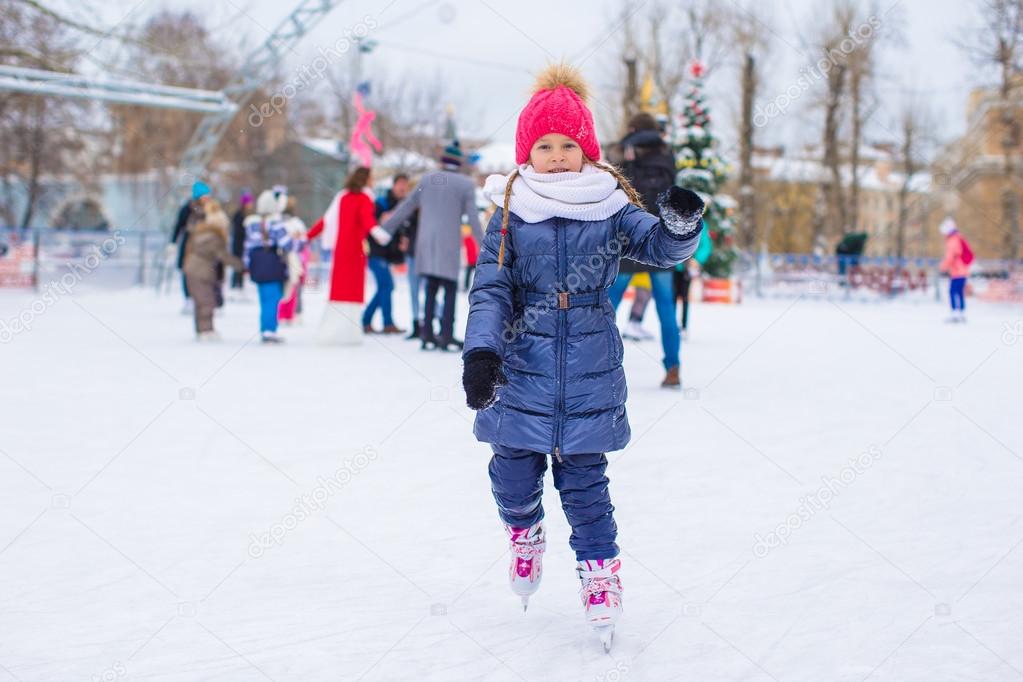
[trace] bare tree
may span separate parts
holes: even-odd
[[[1003,238],[1003,258],[1015,259],[1019,255],[1020,241],[1019,200],[1015,186],[1017,172],[1012,157],[1018,150],[1021,140],[1020,124],[1016,117],[1015,104],[1019,76],[1023,67],[1023,0],[980,0],[981,27],[960,45],[980,67],[994,67],[998,69],[999,121],[1001,129],[1000,145],[1002,150],[1001,227]]]
[[[431,77],[409,73],[391,74],[378,67],[373,67],[371,79],[372,91],[366,103],[377,113],[372,128],[386,149],[400,149],[431,157],[436,155],[438,142],[443,134],[446,108],[453,97],[446,80],[438,72]],[[347,141],[357,119],[352,97],[356,86],[354,73],[344,63],[327,73],[330,95],[330,107],[317,113],[323,116],[328,128]]]
[[[132,40],[128,35],[119,34],[112,30],[101,29],[83,22],[74,20],[70,17],[51,8],[36,0],[11,0],[6,4],[25,11],[29,11],[38,16],[43,17],[52,26],[59,26],[63,29],[69,29],[89,35],[104,38],[116,37],[120,40]],[[83,1],[78,9],[87,12],[96,12],[95,8],[90,6]]]
[[[452,102],[452,94],[444,79],[438,71],[431,77],[413,77],[407,73],[392,78],[383,72],[374,81],[375,92],[372,103],[378,113],[376,131],[385,147],[409,150],[431,158],[436,157],[438,141],[442,139],[444,133],[447,107]]]
[[[33,224],[45,192],[44,175],[69,174],[81,182],[87,182],[93,169],[91,155],[83,155],[88,135],[87,123],[92,104],[83,101],[16,93],[11,93],[0,99],[0,138],[5,141],[0,147],[0,175],[3,191],[0,201],[0,215],[7,224],[18,223],[23,229]],[[4,64],[71,72],[80,54],[77,37],[68,26],[31,4],[16,0],[0,0],[0,44],[7,46],[0,57]]]
[[[234,61],[229,53],[221,47],[205,25],[204,19],[196,13],[164,10],[153,15],[133,34],[136,42],[128,46],[123,66],[139,77],[163,85],[219,90],[227,84],[236,70]],[[174,167],[188,143],[203,114],[170,109],[161,109],[132,105],[112,105],[110,109],[115,120],[114,131],[115,168],[120,172],[135,173],[157,168]]]
[[[622,53],[622,61],[625,72],[625,84],[622,100],[622,111],[623,121],[627,123],[638,111],[639,107],[638,43],[630,14],[623,17],[623,31],[624,43]],[[627,13],[627,8],[622,8],[623,15]]]
[[[825,120],[823,142],[823,161],[830,177],[821,187],[825,207],[827,211],[827,221],[828,233],[837,230],[844,232],[848,226],[846,204],[840,165],[839,134],[842,121],[841,102],[845,92],[847,69],[846,64],[835,64],[828,73],[827,82],[827,96],[825,104]],[[822,235],[814,234],[815,244]]]
[[[733,14],[732,23],[733,40],[741,59],[739,72],[741,99],[739,131],[739,192],[740,242],[745,249],[750,250],[755,246],[757,235],[753,166],[754,135],[756,130],[754,123],[754,104],[762,78],[760,63],[769,48],[768,27],[763,18],[754,12],[737,7]]]
[[[620,8],[616,46],[614,53],[615,64],[614,70],[620,79],[621,88],[616,88],[620,94],[620,109],[616,112],[612,112],[612,118],[617,120],[605,121],[605,127],[616,136],[624,132],[628,122],[639,110],[639,56],[641,51],[645,53],[638,36],[636,12],[633,3],[625,1]]]
[[[863,128],[875,108],[868,108],[867,101],[875,74],[877,46],[880,36],[876,24],[877,5],[871,3],[863,13],[857,11],[848,15],[850,20],[843,46],[849,45],[845,55],[848,66],[851,132],[850,137],[849,160],[851,170],[849,192],[848,229],[858,230],[860,202],[860,154],[863,136]]]
[[[674,101],[688,75],[688,66],[694,58],[704,63],[704,73],[708,74],[723,64],[729,53],[731,13],[723,5],[706,0],[684,0],[680,3],[651,2],[643,13],[645,30],[638,29],[638,9],[635,2],[623,0],[619,15],[616,46],[613,52],[614,91],[621,99],[621,120],[606,126],[609,131],[624,132],[625,124],[639,109],[639,86],[644,77],[648,75],[665,103],[669,119],[674,115]]]
[[[703,63],[706,76],[710,74],[724,63],[732,50],[729,27],[733,19],[733,13],[721,3],[710,0],[685,0],[681,5],[682,20],[677,27],[678,31],[674,38],[683,45],[683,54],[687,54]]]
[[[902,178],[897,197],[898,209],[895,236],[894,255],[900,259],[906,256],[907,228],[910,217],[910,211],[915,203],[912,193],[913,180],[925,166],[925,156],[932,138],[929,132],[931,120],[929,112],[922,103],[911,101],[905,105],[901,115],[900,138],[898,148],[898,162],[902,172]]]
[[[821,200],[817,205],[819,209],[815,215],[812,241],[815,247],[820,245],[824,238],[834,236],[835,232],[845,232],[848,228],[848,213],[841,169],[840,132],[843,120],[843,102],[847,94],[849,69],[848,54],[843,45],[854,25],[855,10],[850,0],[834,0],[830,14],[821,28],[816,46],[828,66],[825,82],[826,92],[824,100],[823,161],[827,175],[820,185]]]
[[[648,13],[649,45],[644,51],[647,56],[644,64],[654,85],[663,99],[669,120],[673,117],[673,100],[685,79],[687,66],[693,55],[687,52],[688,48],[684,41],[675,40],[676,33],[665,19],[671,12],[663,3],[658,2],[653,5]]]

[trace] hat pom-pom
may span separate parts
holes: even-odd
[[[538,75],[532,91],[534,93],[544,90],[553,90],[559,87],[566,87],[573,91],[583,102],[587,102],[589,94],[589,87],[579,70],[573,66],[562,62],[549,65]]]

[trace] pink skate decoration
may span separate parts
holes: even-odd
[[[510,539],[510,549],[512,561],[509,568],[509,578],[512,591],[521,597],[524,611],[528,608],[528,598],[538,589],[542,575],[542,556],[545,550],[545,539],[542,521],[529,528],[518,528],[507,525],[505,527]]]
[[[601,638],[605,652],[609,652],[613,641],[614,627],[622,612],[622,587],[618,572],[620,568],[620,559],[615,558],[600,560],[587,560],[578,562],[577,571],[582,584],[580,595],[587,623],[594,627]]]
[[[361,96],[357,91],[353,96],[353,103],[359,116],[350,137],[350,150],[363,166],[370,167],[372,163],[372,153],[369,144],[379,153],[382,148],[382,144],[372,131],[371,127],[376,115],[375,111],[364,108]],[[369,145],[365,144],[368,140]]]

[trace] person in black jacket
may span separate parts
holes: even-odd
[[[674,185],[676,170],[674,156],[662,138],[657,122],[649,113],[639,113],[629,121],[629,132],[621,142],[624,153],[623,174],[640,194],[647,209],[658,216],[657,196]],[[681,387],[680,372],[680,335],[675,313],[672,270],[657,268],[623,258],[620,267],[620,273],[608,294],[616,310],[634,272],[650,272],[651,292],[659,318],[666,375],[661,387],[676,388]]]
[[[244,254],[246,233],[244,223],[245,218],[253,212],[253,196],[250,191],[245,191],[241,194],[239,207],[233,215],[232,219],[231,246],[231,253],[238,258],[242,258]],[[232,274],[231,283],[231,289],[243,289],[244,277],[243,271],[235,269]]]
[[[419,339],[421,327],[421,304],[422,282],[415,273],[414,255],[419,213],[418,209],[397,231],[397,238],[390,242],[393,264],[406,263],[411,302],[412,322],[412,330],[405,339],[410,340]],[[410,188],[409,176],[404,173],[399,173],[394,176],[391,189],[376,202],[376,213],[378,221],[384,222],[389,214],[409,194]],[[375,247],[380,247],[370,239],[371,256]]]
[[[362,320],[365,333],[373,333],[372,319],[378,308],[381,312],[384,324],[382,334],[400,334],[406,331],[397,327],[392,318],[392,296],[394,280],[389,266],[403,263],[408,245],[407,235],[399,235],[398,239],[393,239],[383,246],[371,237],[366,237],[369,250],[368,266],[376,281],[376,292],[365,308]],[[376,200],[375,211],[377,220],[382,223],[393,208],[408,194],[408,177],[404,174],[399,174],[394,177],[391,188],[386,195]]]

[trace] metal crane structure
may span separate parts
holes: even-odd
[[[0,65],[0,91],[22,92],[30,94],[92,99],[118,103],[203,112],[210,114],[233,115],[239,107],[221,92],[160,85],[127,80],[114,80],[106,78],[92,78],[80,75],[4,65]]]
[[[331,11],[343,0],[300,0],[299,4],[271,33],[261,46],[248,55],[234,82],[219,92],[104,78],[91,78],[82,75],[0,65],[0,91],[14,91],[32,94],[85,98],[129,104],[202,112],[206,114],[194,132],[181,158],[176,176],[179,185],[199,178],[210,163],[218,145],[238,110],[245,106],[259,87],[273,77],[274,69],[289,51]],[[160,212],[161,226],[168,230],[173,220],[178,197],[167,191]]]

